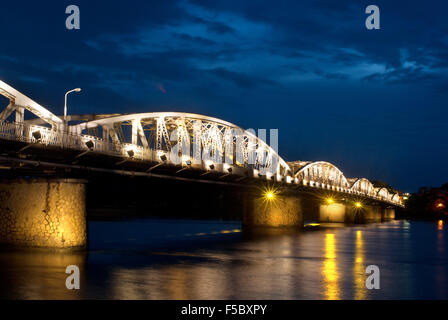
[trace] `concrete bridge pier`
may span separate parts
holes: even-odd
[[[392,207],[383,207],[382,209],[381,216],[381,220],[384,221],[390,221],[395,219],[395,209]]]
[[[381,222],[382,210],[381,206],[377,205],[365,205],[365,204],[361,207],[351,206],[347,207],[346,220],[347,223],[370,223]]]
[[[299,228],[303,228],[303,216],[301,200],[299,197],[291,195],[276,195],[270,199],[265,195],[262,196],[253,194],[248,194],[245,198],[246,202],[244,206],[243,219],[243,227],[247,229],[255,227],[278,227]]]
[[[0,181],[0,243],[4,244],[31,247],[60,248],[81,248],[86,246],[87,239],[85,199],[85,182],[80,180],[66,179],[20,179],[20,180]]]
[[[363,204],[362,206],[358,207],[354,205],[348,205],[344,203],[332,203],[330,204],[323,204],[319,206],[319,222],[349,223],[365,223],[380,222],[385,220],[384,217],[386,216],[391,217],[392,215],[390,211],[387,211],[387,214],[385,213],[384,208],[378,205],[369,205]]]
[[[319,206],[319,222],[335,222],[342,223],[347,222],[346,211],[346,205],[342,203],[334,203],[330,204],[323,204]]]

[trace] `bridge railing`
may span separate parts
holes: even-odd
[[[35,144],[39,144],[47,146],[52,146],[83,151],[90,150],[116,156],[132,157],[139,160],[154,161],[157,159],[155,150],[150,149],[145,149],[140,146],[129,144],[123,144],[106,141],[94,136],[86,135],[80,135],[63,131],[56,131],[46,127],[21,123],[13,123],[4,121],[0,123],[0,139]]]

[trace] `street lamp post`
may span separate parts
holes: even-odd
[[[66,92],[65,96],[64,113],[64,122],[67,123],[67,98],[68,94],[72,93],[73,92],[79,92],[83,89],[79,88],[77,88],[72,90],[71,90],[67,92]]]

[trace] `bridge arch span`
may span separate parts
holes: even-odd
[[[391,197],[387,188],[383,187],[381,188],[377,188],[375,189],[376,193],[377,194],[375,195],[383,200],[389,201]]]
[[[141,148],[153,150],[160,155],[169,155],[178,154],[182,161],[192,161],[196,159],[203,159],[202,155],[209,155],[208,163],[221,158],[223,163],[249,169],[253,169],[255,174],[279,180],[285,180],[290,172],[290,166],[279,156],[277,152],[262,139],[256,136],[255,131],[245,130],[229,122],[216,118],[197,114],[176,112],[156,112],[154,113],[145,113],[120,115],[84,122],[70,127],[71,132],[81,134],[88,129],[101,128],[103,141],[137,146]],[[131,126],[131,132],[127,137],[124,131],[126,126]],[[185,149],[189,150],[188,154],[183,154]]]
[[[364,178],[359,178],[361,179],[356,179],[356,180],[352,185],[350,189],[352,191],[356,193],[368,195],[368,196],[375,197],[376,195],[375,188],[374,186],[368,179]]]
[[[347,191],[350,186],[346,178],[341,170],[334,165],[328,162],[321,161],[317,162],[313,162],[306,164],[302,167],[297,169],[294,173],[295,178],[298,183],[302,183],[304,185],[314,186],[341,191]]]
[[[400,197],[398,193],[393,194],[391,195],[391,199],[390,200],[395,203],[399,203],[401,202]]]

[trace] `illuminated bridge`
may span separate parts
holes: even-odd
[[[265,188],[265,197],[262,205],[251,205],[251,211],[263,211],[263,217],[253,217],[254,212],[243,219],[259,225],[288,225],[303,224],[303,213],[300,218],[294,216],[296,211],[304,211],[303,195],[313,194],[322,200],[317,209],[317,219],[324,221],[350,221],[349,216],[353,217],[361,215],[357,211],[370,211],[364,216],[380,217],[393,216],[393,208],[403,206],[398,193],[386,188],[376,187],[366,178],[347,178],[340,169],[328,162],[287,162],[265,142],[266,137],[256,135],[254,131],[246,130],[226,121],[201,115],[173,112],[97,115],[81,115],[62,117],[56,115],[0,80],[0,93],[10,101],[0,114],[0,172],[11,172],[21,177],[33,177],[36,185],[32,186],[25,180],[6,180],[0,188],[0,196],[14,203],[12,187],[17,187],[20,194],[26,193],[28,188],[34,193],[44,184],[42,178],[52,174],[65,179],[65,184],[59,180],[47,181],[46,197],[55,185],[61,193],[64,187],[82,192],[83,181],[66,179],[79,172],[93,172],[205,183],[241,187]],[[271,135],[270,145],[277,143]],[[274,204],[281,198],[283,205]],[[379,208],[377,212],[365,208]],[[308,205],[306,210],[312,210],[313,205]],[[52,202],[47,200],[46,206],[51,206]]]

